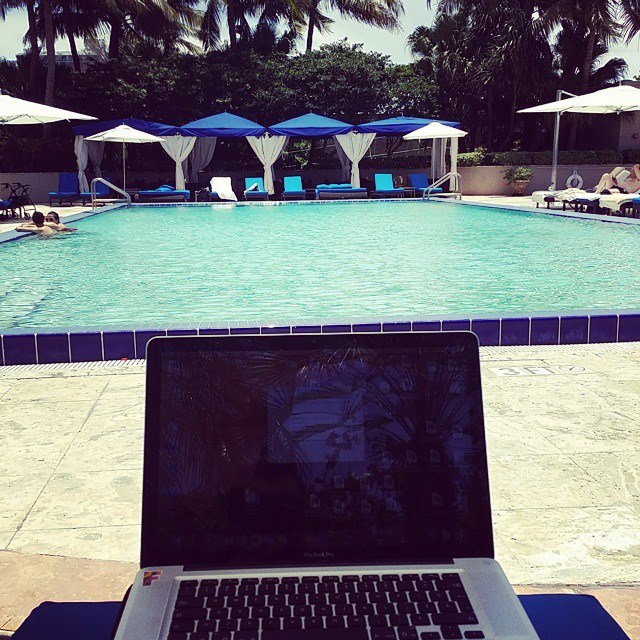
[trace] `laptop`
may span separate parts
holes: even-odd
[[[141,565],[118,625],[115,640],[429,640],[466,639],[534,640],[537,635],[494,556],[477,337],[470,332],[406,333],[183,337],[154,339],[148,344],[142,524]]]

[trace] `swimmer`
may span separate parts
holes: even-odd
[[[50,211],[45,218],[45,225],[57,231],[64,232],[72,232],[78,230],[75,228],[68,227],[61,223],[60,220],[59,215],[54,211]]]
[[[43,213],[39,211],[34,211],[31,218],[31,222],[19,225],[15,230],[19,232],[30,232],[40,236],[50,236],[56,234],[56,230],[45,224],[45,217]]]

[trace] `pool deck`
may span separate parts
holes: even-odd
[[[481,349],[483,384],[497,558],[520,593],[545,592],[594,593],[634,640],[640,638],[640,343],[538,347],[493,347]],[[144,393],[144,365],[143,361],[0,367],[0,438],[3,443],[0,478],[3,508],[0,512],[0,633],[13,631],[41,600],[119,600],[135,573],[139,547]]]

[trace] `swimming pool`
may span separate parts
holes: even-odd
[[[456,314],[460,316],[629,308],[639,306],[640,228],[445,202],[382,202],[265,206],[201,206],[133,207],[99,214],[75,223],[80,232],[47,239],[32,237],[0,245],[0,330],[111,327],[209,322],[294,323],[363,318],[415,318]]]

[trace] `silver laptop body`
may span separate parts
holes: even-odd
[[[158,338],[148,346],[141,565],[119,623],[115,640],[435,640],[458,639],[533,640],[538,638],[504,573],[494,558],[477,338],[468,332]]]

